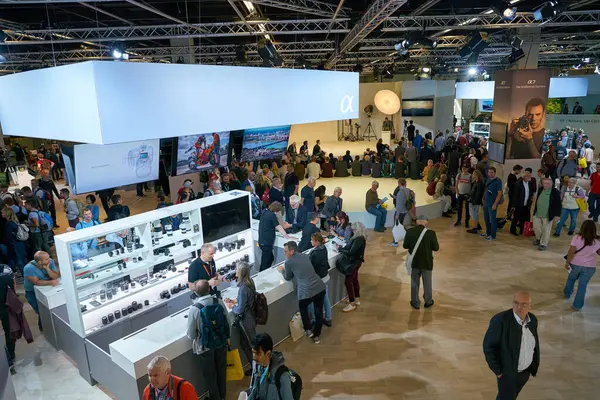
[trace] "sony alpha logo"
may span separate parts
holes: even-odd
[[[340,104],[340,108],[341,112],[345,114],[346,113],[353,112],[353,107],[352,103],[353,103],[354,96],[346,95],[342,97]]]

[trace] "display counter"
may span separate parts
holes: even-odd
[[[55,327],[56,321],[56,317],[53,313],[57,308],[61,307],[66,310],[65,302],[66,303],[63,284],[60,284],[56,286],[34,286],[34,289],[38,305],[39,314],[44,330],[43,334],[45,338],[56,350],[61,350]]]
[[[207,386],[203,379],[203,367],[199,357],[192,353],[192,342],[187,337],[187,317],[192,301],[187,284],[188,268],[204,243],[212,243],[216,249],[214,257],[217,269],[221,275],[234,274],[236,262],[243,260],[258,267],[255,255],[261,252],[253,243],[258,237],[258,221],[250,221],[251,208],[248,192],[233,191],[56,236],[56,246],[62,276],[61,285],[54,287],[35,287],[40,306],[45,308],[42,319],[53,346],[64,351],[76,364],[82,377],[91,384],[100,383],[118,399],[138,399],[147,383],[147,365],[154,356],[163,355],[171,360],[173,374],[186,376],[201,395]],[[276,268],[283,259],[283,245],[289,240],[278,234],[275,245],[281,252],[276,266],[253,275],[257,290],[266,296],[271,317],[266,325],[257,327],[257,331],[269,333],[276,344],[289,336],[288,322],[299,309],[293,282],[285,281]],[[344,276],[334,268],[338,253],[333,242],[325,244],[329,252],[330,271],[329,292],[331,303],[335,304],[345,297]],[[234,284],[224,282],[219,287],[223,298],[236,298],[238,290]],[[237,348],[239,343],[238,332],[232,329],[232,347]],[[183,223],[177,227],[170,222],[176,215],[183,216]],[[82,256],[81,248],[88,249]]]
[[[109,360],[118,367],[111,371],[106,381],[96,378],[101,384],[120,398],[130,398],[139,397],[147,383],[147,365],[156,355],[163,355],[171,360],[173,372],[182,371],[186,377],[196,388],[200,396],[206,387],[199,358],[192,353],[192,341],[186,337],[188,322],[187,316],[189,311],[189,306],[180,311],[110,344],[110,354],[104,353],[92,348],[95,360],[91,362],[93,369],[95,363],[109,364]],[[257,332],[268,332],[277,344],[289,336],[289,322],[298,309],[298,303],[293,282],[285,280],[275,266],[253,276],[257,291],[265,294],[269,308],[269,320],[266,326],[257,326]],[[330,265],[329,293],[332,304],[338,304],[346,295],[344,285],[344,276],[334,267],[339,253],[331,242],[326,244]],[[222,291],[222,298],[237,298],[238,287],[230,286]],[[237,348],[239,342],[232,328],[232,347]],[[230,323],[234,321],[230,313]]]

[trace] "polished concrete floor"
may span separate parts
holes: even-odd
[[[538,377],[530,380],[518,399],[555,400],[597,400],[600,387],[600,287],[595,276],[589,284],[585,307],[578,313],[570,312],[570,303],[562,298],[562,290],[566,276],[562,256],[567,252],[569,237],[551,238],[547,252],[538,251],[529,238],[516,238],[501,231],[496,242],[485,242],[479,236],[467,234],[464,228],[454,228],[452,220],[440,218],[429,223],[437,233],[441,248],[435,258],[433,281],[435,305],[429,310],[413,311],[409,306],[410,284],[403,265],[406,251],[387,246],[392,233],[370,233],[365,263],[360,272],[361,290],[361,307],[345,315],[339,306],[334,309],[332,329],[325,327],[320,346],[304,340],[294,343],[288,339],[277,348],[285,353],[287,366],[297,370],[304,380],[305,391],[302,397],[306,399],[380,400],[395,399],[426,400],[479,400],[495,398],[496,379],[485,363],[482,351],[482,340],[490,318],[497,312],[510,308],[513,292],[524,289],[532,292],[533,312],[539,317],[541,346],[541,362]],[[49,399],[109,399],[99,388],[91,387],[77,375],[77,370],[62,353],[55,353],[34,328],[37,339],[31,346],[18,342],[17,374],[13,376],[20,400]],[[146,211],[154,207],[152,196],[139,201],[129,193],[125,198],[134,213]],[[237,399],[237,391],[248,383],[246,381],[229,383],[229,399]],[[35,326],[35,316],[27,305],[30,325]]]

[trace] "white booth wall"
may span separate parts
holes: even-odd
[[[323,122],[300,124],[295,124],[291,126],[289,142],[290,144],[296,142],[298,151],[304,140],[309,142],[309,150],[312,154],[312,147],[318,139],[324,142],[330,142],[337,141],[338,127],[338,121],[327,121]]]

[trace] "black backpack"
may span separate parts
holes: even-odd
[[[281,386],[280,379],[281,381],[281,376],[285,373],[289,374],[290,379],[291,383],[291,387],[292,395],[294,400],[300,400],[301,396],[302,388],[302,380],[300,376],[295,371],[290,369],[286,366],[282,364],[277,370],[275,374],[275,382],[277,389],[278,397],[281,398],[280,392]]]
[[[254,311],[255,321],[257,325],[266,325],[268,320],[269,312],[266,296],[262,293],[255,292]]]

